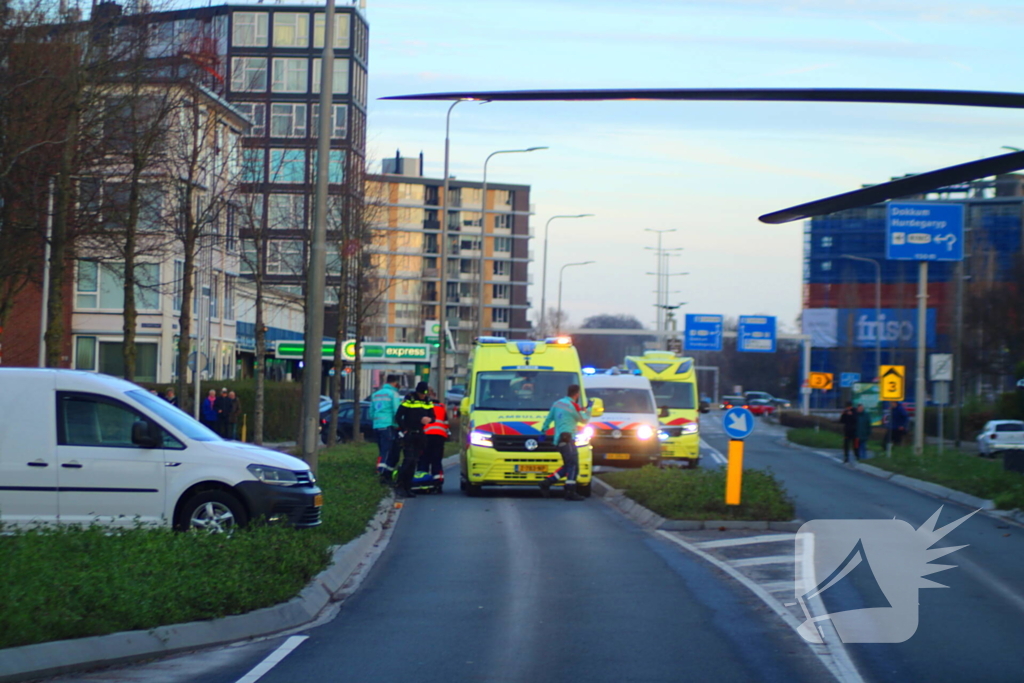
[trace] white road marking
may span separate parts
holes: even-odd
[[[658,530],[658,534],[717,567],[747,588],[797,633],[801,624],[793,614],[761,586],[724,561],[720,560],[665,530]],[[839,683],[864,683],[864,679],[860,675],[841,642],[837,639],[827,638],[827,645],[807,643],[809,647]]]
[[[794,555],[777,555],[773,556],[765,556],[739,559],[735,560],[726,560],[732,567],[748,567],[772,564],[792,564],[794,561]]]
[[[702,438],[700,440],[700,444],[703,449],[707,450],[713,460],[721,465],[725,466],[728,462],[726,457]]]
[[[304,635],[302,636],[291,636],[286,641],[243,677],[236,682],[238,683],[254,683],[260,679],[304,641],[309,637]]]
[[[775,593],[784,592],[792,595],[795,589],[795,581],[779,581],[777,582],[768,582],[760,584],[765,590],[771,593]]]
[[[762,543],[790,541],[796,538],[796,534],[790,533],[781,533],[777,534],[772,534],[702,542],[694,543],[696,547],[704,549],[729,547]]]

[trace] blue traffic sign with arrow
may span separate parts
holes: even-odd
[[[725,430],[728,436],[732,439],[743,439],[750,435],[754,427],[754,419],[752,414],[747,408],[736,407],[729,410],[725,413],[723,424]]]
[[[892,260],[943,261],[962,261],[964,257],[964,206],[960,204],[890,202],[887,206],[886,258]]]

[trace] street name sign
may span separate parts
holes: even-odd
[[[855,384],[860,382],[861,378],[861,373],[845,372],[840,375],[840,384],[841,388],[850,388]]]
[[[905,366],[899,365],[882,365],[880,368],[880,374],[881,386],[879,399],[885,401],[901,401],[905,400],[905,393],[906,377]]]
[[[684,341],[685,349],[689,351],[722,351],[723,315],[685,314],[685,332]]]
[[[809,386],[813,389],[826,390],[831,390],[833,387],[834,378],[833,373],[819,372],[810,372],[808,378]]]
[[[964,206],[960,204],[891,202],[887,204],[886,225],[886,259],[893,260],[936,261],[962,261],[964,252]]]
[[[743,352],[775,353],[776,349],[776,318],[772,316],[739,316],[737,339],[737,350]]]
[[[732,439],[742,440],[748,436],[753,431],[754,423],[754,419],[752,413],[747,409],[740,407],[736,407],[726,411],[723,421],[724,428],[728,436]]]

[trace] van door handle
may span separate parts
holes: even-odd
[[[36,460],[38,461],[28,462],[27,465],[31,467],[48,467],[49,463],[42,461]]]
[[[82,464],[74,462],[71,462],[67,463],[62,463],[61,467],[66,468],[82,468],[83,466]]]

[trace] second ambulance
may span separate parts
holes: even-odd
[[[697,468],[699,459],[698,392],[693,358],[680,357],[669,351],[648,351],[643,356],[626,356],[625,363],[627,372],[649,378],[659,412],[662,434],[661,458],[663,463],[675,462],[691,468]]]

